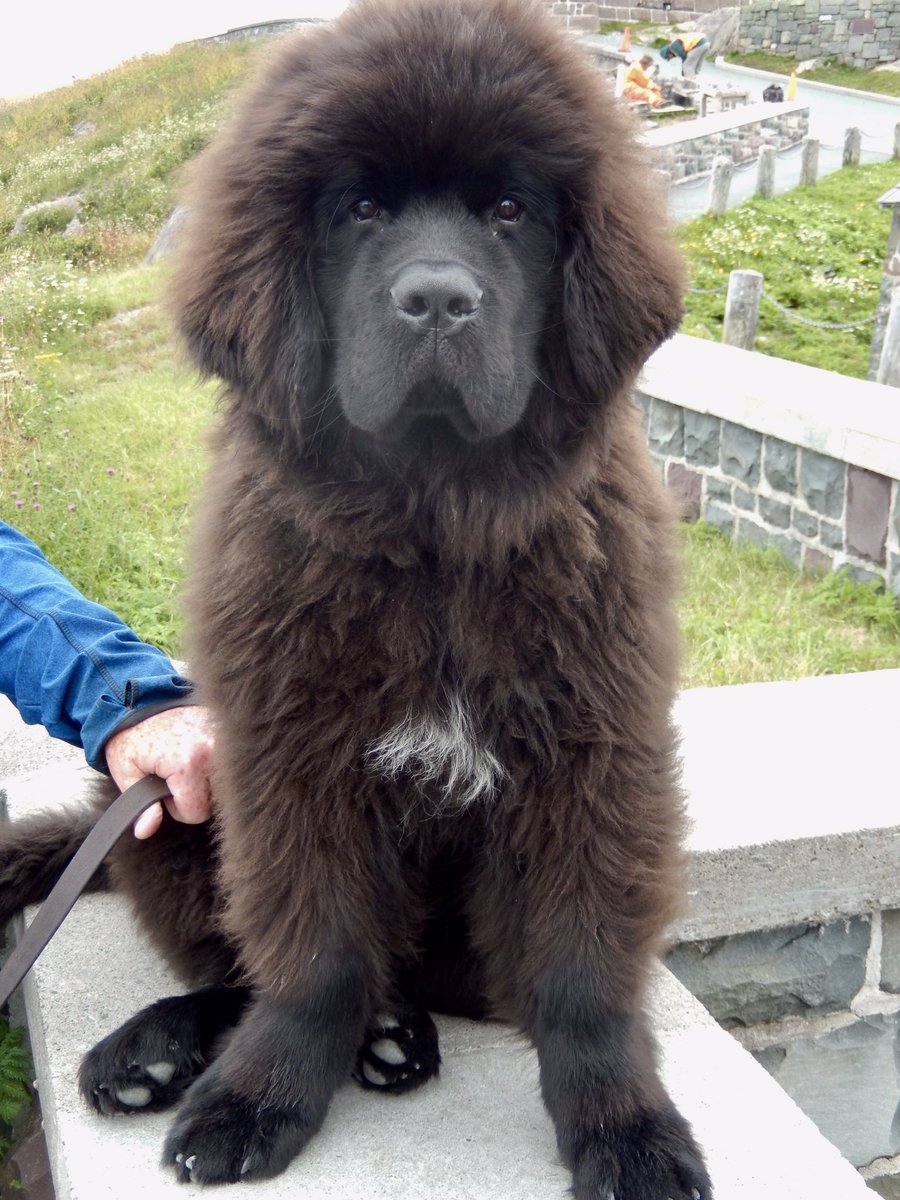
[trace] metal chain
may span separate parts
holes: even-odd
[[[847,323],[827,322],[817,321],[803,317],[788,309],[762,289],[762,296],[779,311],[788,318],[805,325],[818,328],[843,330],[859,328],[874,323],[875,315],[859,321]]]
[[[763,289],[762,296],[785,316],[804,325],[826,329],[847,330],[861,327],[871,324],[875,321],[875,316],[849,323],[827,322],[822,322],[803,317],[786,307],[776,300]],[[691,288],[687,289],[690,294],[701,295],[710,295],[719,294],[727,291],[727,285],[722,285],[716,288],[706,289]]]

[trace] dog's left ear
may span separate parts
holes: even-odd
[[[651,220],[656,210],[648,214],[618,209],[573,205],[567,224],[568,250],[563,269],[563,311],[569,367],[580,397],[598,402],[610,401],[635,374],[650,353],[677,330],[683,314],[683,272],[681,256],[668,233],[666,220],[660,212],[658,223]]]

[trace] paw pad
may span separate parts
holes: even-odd
[[[440,1060],[436,1031],[433,1021],[426,1011],[405,1005],[397,1014],[379,1014],[368,1029],[354,1069],[354,1077],[365,1087],[396,1093],[409,1090],[419,1085],[438,1072]]]

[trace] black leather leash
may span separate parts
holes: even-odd
[[[63,921],[109,851],[121,836],[148,807],[170,795],[166,782],[155,776],[147,776],[125,790],[103,813],[73,857],[47,898],[9,956],[0,973],[0,1007],[5,1003],[39,956]]]

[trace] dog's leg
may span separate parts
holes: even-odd
[[[181,996],[162,999],[147,1007],[101,1041],[86,1055],[79,1072],[79,1086],[83,1097],[99,1114],[108,1115],[120,1112],[157,1111],[171,1106],[197,1076],[203,1072],[219,1050],[224,1037],[237,1023],[250,998],[249,989],[214,986]]]
[[[365,1028],[367,1012],[367,970],[363,956],[349,952],[322,952],[308,965],[303,986],[292,987],[291,994],[264,995],[255,1000],[226,1047],[206,1073],[190,1089],[164,1146],[163,1163],[174,1166],[179,1180],[206,1183],[219,1183],[269,1177],[282,1171],[321,1126],[335,1088],[348,1077]]]
[[[579,1200],[708,1200],[712,1195],[709,1178],[689,1127],[668,1098],[656,1074],[652,1043],[643,1014],[618,1013],[605,1008],[598,999],[596,983],[581,962],[562,958],[536,983],[531,1031],[540,1059],[542,1095],[555,1124],[560,1153],[573,1172],[573,1194]]]
[[[681,813],[668,791],[666,766],[632,773],[614,757],[600,764],[587,751],[583,757],[572,753],[566,778],[543,794],[523,798],[504,830],[496,833],[475,890],[476,943],[486,946],[492,996],[532,1037],[539,1056],[542,1094],[556,1128],[560,1153],[572,1170],[576,1200],[710,1200],[712,1193],[705,1166],[687,1123],[673,1106],[657,1074],[653,1044],[641,1006],[652,959],[680,889],[680,870],[675,845]]]

